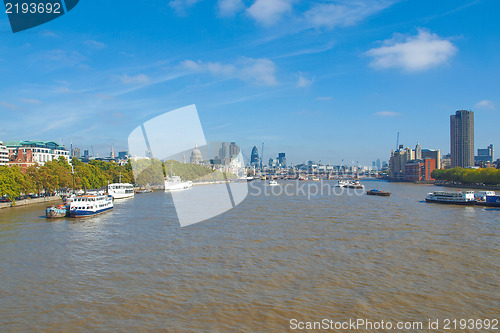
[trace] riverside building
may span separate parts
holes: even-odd
[[[451,160],[451,167],[461,167],[465,168],[474,166],[474,112],[467,110],[458,110],[455,114],[450,116],[450,126]]]
[[[51,141],[10,141],[4,143],[9,152],[9,164],[19,165],[23,168],[27,167],[36,163],[43,165],[47,162],[58,159],[62,156],[70,163],[70,153],[64,146]]]
[[[9,161],[9,152],[8,148],[4,145],[2,141],[0,141],[0,166],[5,165],[7,165]]]

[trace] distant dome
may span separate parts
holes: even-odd
[[[201,152],[198,148],[196,144],[195,146],[196,147],[192,150],[190,158],[190,163],[200,163],[204,160],[203,159]]]

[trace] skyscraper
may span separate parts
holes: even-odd
[[[418,160],[422,159],[422,150],[420,145],[417,141],[417,144],[415,148],[415,159]]]
[[[280,167],[286,167],[286,160],[285,153],[279,153],[278,156],[277,161],[278,159],[278,163]]]
[[[450,127],[451,159],[451,167],[470,167],[474,166],[474,112],[466,110],[458,110],[455,114],[450,116]]]
[[[260,160],[258,150],[256,146],[254,146],[251,153],[251,158],[250,162],[252,166],[259,166],[260,162]]]
[[[73,148],[71,153],[71,157],[77,157],[75,158],[80,159],[81,155],[81,152],[79,148]]]
[[[240,148],[239,147],[235,142],[231,142],[229,146],[229,157],[232,159],[236,158],[240,152]]]

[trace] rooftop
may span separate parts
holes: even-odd
[[[65,146],[64,146],[52,141],[7,141],[3,144],[8,147],[34,147],[51,149],[66,150]]]

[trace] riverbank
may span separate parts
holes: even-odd
[[[444,184],[433,184],[437,186],[438,186],[454,188],[474,189],[483,190],[490,190],[494,191],[496,190],[500,190],[500,185],[484,185],[464,184],[452,184],[446,183]]]
[[[58,195],[55,196],[27,199],[15,201],[15,203],[10,202],[4,203],[0,203],[0,209],[11,208],[21,207],[30,205],[34,204],[38,204],[46,202],[50,202],[59,201],[63,199]]]

